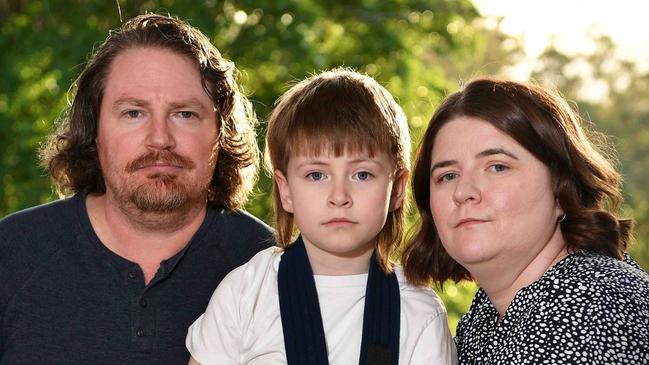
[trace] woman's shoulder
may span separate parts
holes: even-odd
[[[581,326],[593,326],[598,328],[615,327],[622,323],[632,327],[636,325],[649,326],[649,275],[639,267],[631,264],[627,261],[618,259],[587,251],[581,251],[571,255],[565,263],[553,274],[546,279],[545,296],[546,310],[557,316],[569,316],[575,321],[581,317]]]
[[[649,274],[643,270],[629,258],[621,260],[589,251],[581,251],[571,255],[568,262],[560,269],[557,276],[565,278],[564,283],[570,286],[586,287],[590,294],[601,292],[615,292],[624,293],[630,296],[639,296],[644,298],[644,300],[649,300]]]
[[[628,260],[621,260],[591,252],[584,251],[574,254],[573,268],[567,271],[567,285],[564,289],[567,294],[565,298],[570,305],[564,307],[563,317],[570,322],[574,322],[579,332],[585,334],[583,340],[589,343],[592,349],[611,354],[623,353],[632,356],[640,356],[649,345],[649,275],[639,267]],[[613,341],[617,336],[620,340]]]

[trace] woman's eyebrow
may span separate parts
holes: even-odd
[[[481,158],[494,155],[502,154],[512,158],[518,161],[518,157],[512,153],[502,148],[491,148],[483,150],[475,155],[476,158]],[[458,163],[457,160],[443,160],[432,165],[430,171],[432,172],[436,169],[450,166]]]
[[[517,157],[512,153],[502,148],[491,148],[485,150],[478,153],[475,157],[478,158],[495,155],[500,154],[502,154],[512,158],[518,161],[518,157]]]
[[[457,160],[445,160],[436,163],[432,165],[431,170],[431,172],[435,170],[436,169],[450,166],[458,163]]]

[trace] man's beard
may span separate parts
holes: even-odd
[[[211,176],[187,181],[180,181],[178,175],[171,173],[153,173],[146,176],[144,182],[139,179],[135,181],[124,181],[117,189],[113,189],[122,210],[127,210],[140,216],[145,215],[156,215],[183,214],[200,204],[205,204],[207,191]],[[147,153],[128,163],[125,169],[126,175],[131,175],[141,168],[152,165],[157,162],[166,162],[185,170],[196,168],[194,162],[173,152],[165,150],[166,151],[156,151]]]
[[[158,214],[171,213],[177,211],[184,211],[189,202],[191,201],[189,188],[185,185],[178,182],[176,175],[168,174],[154,174],[147,176],[148,181],[127,192],[126,197],[139,211],[146,213],[160,213]]]

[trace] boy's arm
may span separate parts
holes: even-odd
[[[240,304],[242,296],[240,285],[242,270],[236,269],[225,277],[215,291],[205,311],[189,328],[186,340],[186,346],[192,357],[189,364],[210,365],[214,364],[233,365],[239,364],[242,340]]]
[[[453,365],[457,364],[457,353],[455,345],[448,326],[447,317],[445,312],[443,312],[433,318],[424,329],[420,335],[414,349],[411,360],[411,364],[444,364]]]
[[[188,365],[203,365],[201,364],[195,360],[192,358],[194,357],[190,358]]]

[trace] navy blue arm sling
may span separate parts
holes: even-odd
[[[301,236],[281,256],[278,274],[278,290],[283,332],[288,365],[328,365],[328,354],[317,292],[311,266]],[[399,286],[395,273],[386,274],[380,269],[374,252],[371,258],[366,289],[362,336],[359,365],[397,365],[399,356],[400,304]]]

